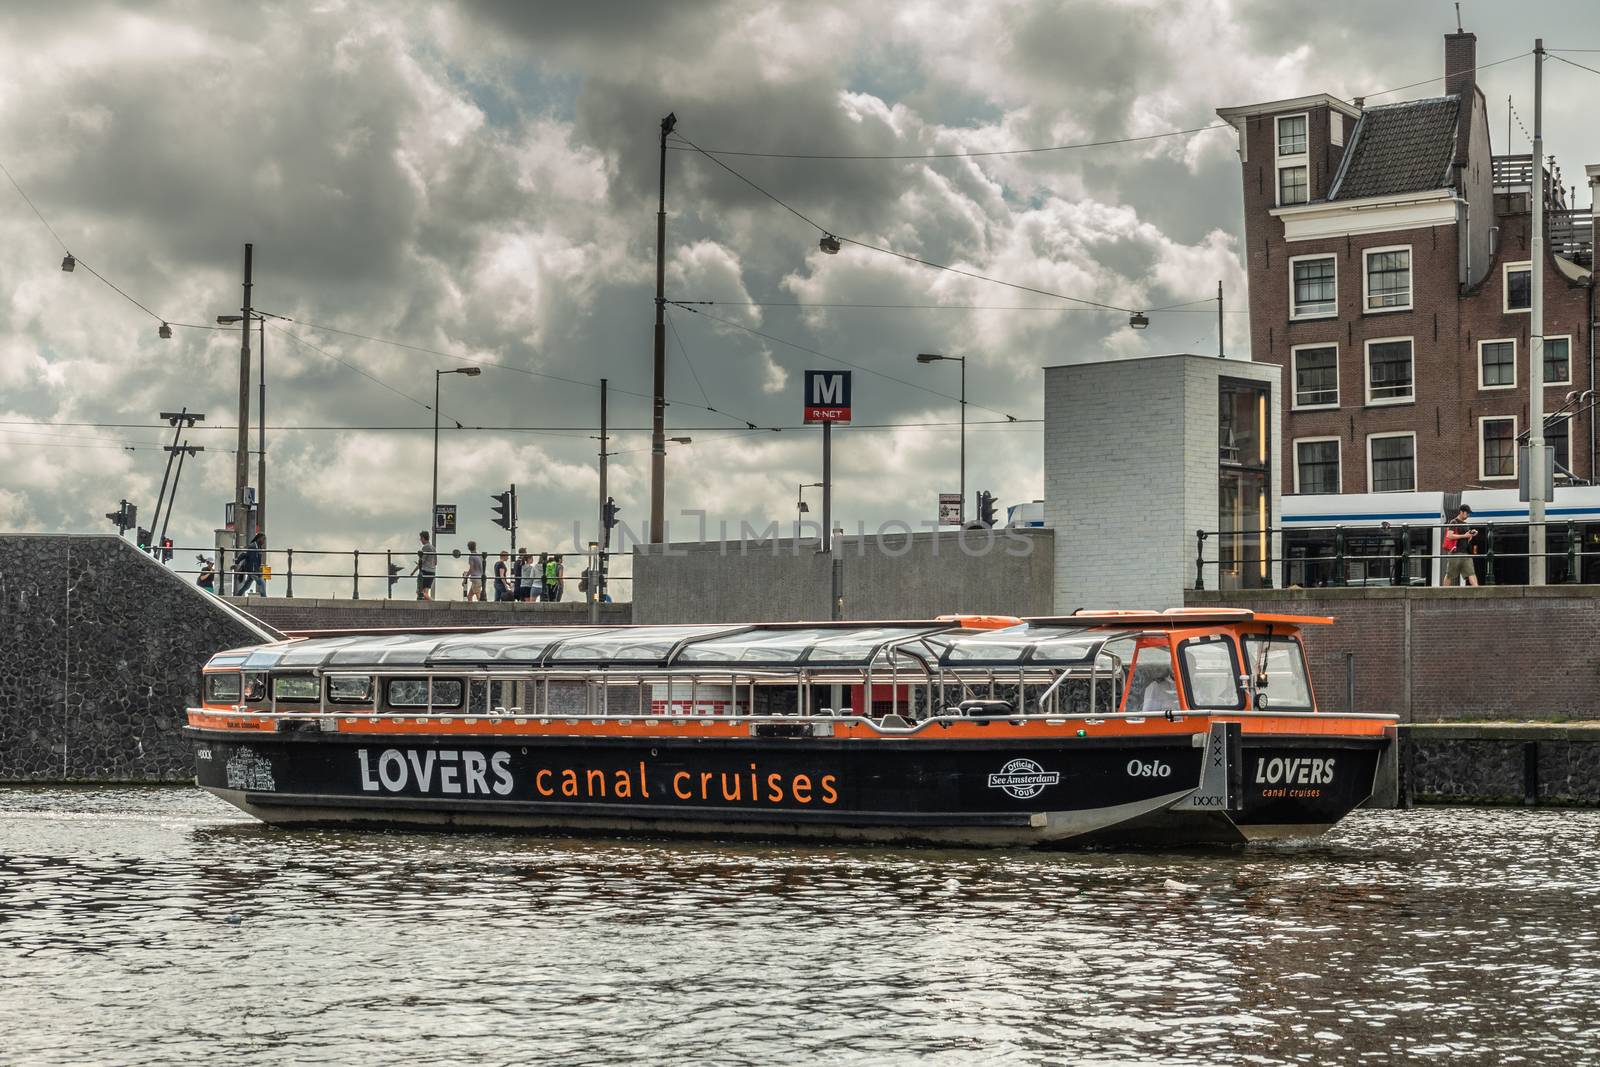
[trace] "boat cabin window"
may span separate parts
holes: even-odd
[[[1302,646],[1296,638],[1282,636],[1249,635],[1244,638],[1244,649],[1248,662],[1248,670],[1258,688],[1258,707],[1285,710],[1313,710],[1313,699]],[[1259,677],[1264,670],[1268,684],[1261,687]]]
[[[259,703],[265,701],[266,697],[267,675],[263,672],[246,672],[243,676],[243,685],[242,702],[247,703]]]
[[[372,702],[373,690],[372,679],[366,676],[338,675],[330,675],[327,680],[328,700],[334,703],[347,703],[368,704]]]
[[[1239,674],[1234,643],[1221,633],[1185,641],[1180,647],[1184,687],[1192,708],[1241,709],[1244,705],[1238,683]]]
[[[1131,713],[1159,713],[1179,709],[1179,704],[1171,651],[1166,641],[1141,643],[1135,657],[1127,689],[1128,695],[1126,710]]]
[[[237,704],[241,696],[241,675],[235,672],[209,674],[205,675],[205,699],[206,703],[227,704]]]
[[[386,688],[387,702],[391,707],[420,707],[455,708],[462,704],[463,686],[460,679],[432,679],[432,701],[429,697],[430,678],[397,678],[389,681]]]
[[[272,679],[272,691],[274,701],[297,702],[320,702],[320,683],[314,675],[275,675]]]

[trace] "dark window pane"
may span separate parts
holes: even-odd
[[[1336,313],[1335,262],[1333,256],[1309,261],[1296,262],[1293,266],[1294,296],[1293,314],[1298,316],[1330,315]]]
[[[1303,203],[1308,200],[1308,189],[1307,168],[1304,166],[1283,167],[1279,171],[1279,203],[1285,205]]]
[[[1307,116],[1292,116],[1278,119],[1278,155],[1285,156],[1304,154],[1307,148]]]
[[[1377,309],[1408,306],[1411,302],[1410,251],[1402,249],[1369,254],[1366,258],[1368,303],[1368,309]]]
[[[1332,347],[1300,350],[1294,354],[1295,374],[1295,406],[1334,405],[1338,403],[1337,359],[1336,350]]]
[[[1368,355],[1371,396],[1374,400],[1411,398],[1413,394],[1412,359],[1412,345],[1410,340],[1375,343],[1368,346]]]
[[[1372,492],[1409,492],[1415,490],[1414,437],[1406,436],[1375,438],[1371,440]]]
[[[1570,359],[1570,341],[1566,338],[1547,338],[1544,343],[1544,379],[1547,384],[1565,384],[1571,382]]]
[[[1515,475],[1516,447],[1513,419],[1491,419],[1483,422],[1483,473],[1485,477],[1510,477]]]
[[[1526,309],[1531,307],[1531,271],[1525,268],[1506,272],[1506,308],[1511,309]]]
[[[1298,492],[1302,494],[1337,494],[1340,490],[1339,463],[1339,443],[1335,441],[1311,441],[1297,444]]]
[[[1483,344],[1480,348],[1480,356],[1482,365],[1481,378],[1483,387],[1509,386],[1515,383],[1515,343],[1510,341]]]
[[[1222,463],[1265,469],[1267,462],[1267,389],[1235,379],[1224,379],[1219,386],[1219,458]]]

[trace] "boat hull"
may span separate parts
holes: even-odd
[[[1256,836],[1313,834],[1353,808],[1370,792],[1377,747],[1326,742],[1254,746],[1218,727],[1209,735],[1171,734],[1151,737],[1014,739],[948,742],[918,738],[884,738],[866,742],[833,738],[689,738],[343,736],[318,730],[243,736],[236,731],[187,728],[195,749],[198,784],[264,822],[281,826],[342,825],[865,842],[993,847],[1058,847],[1089,843],[1177,844],[1238,843]],[[1262,762],[1259,789],[1249,780],[1257,754],[1266,760],[1333,760],[1339,784],[1295,785],[1296,796],[1277,796],[1289,764]],[[1296,762],[1292,776],[1323,777],[1322,766]]]

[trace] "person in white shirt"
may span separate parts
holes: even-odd
[[[1142,711],[1146,713],[1174,710],[1178,709],[1178,697],[1174,678],[1169,671],[1153,681],[1145,688],[1142,701]]]

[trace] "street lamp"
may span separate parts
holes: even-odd
[[[1144,312],[1135,312],[1130,315],[1129,324],[1130,328],[1137,330],[1142,330],[1147,328],[1149,324],[1149,318]]]
[[[797,524],[796,528],[797,538],[799,534],[799,527],[803,520],[801,516],[810,512],[808,504],[803,500],[803,490],[809,487],[822,488],[824,483],[819,482],[815,483],[802,483],[797,486]]]
[[[431,542],[437,545],[438,471],[439,433],[440,429],[439,416],[440,395],[442,376],[449,374],[459,374],[474,378],[481,374],[481,367],[470,366],[445,370],[436,368],[436,383],[434,411],[434,439],[432,479],[432,503],[428,526]]]
[[[957,361],[960,365],[960,473],[959,490],[961,503],[960,514],[964,521],[965,511],[965,418],[966,410],[965,387],[965,369],[966,357],[961,357],[930,353],[919,353],[916,358],[918,363],[927,364],[942,361]]]

